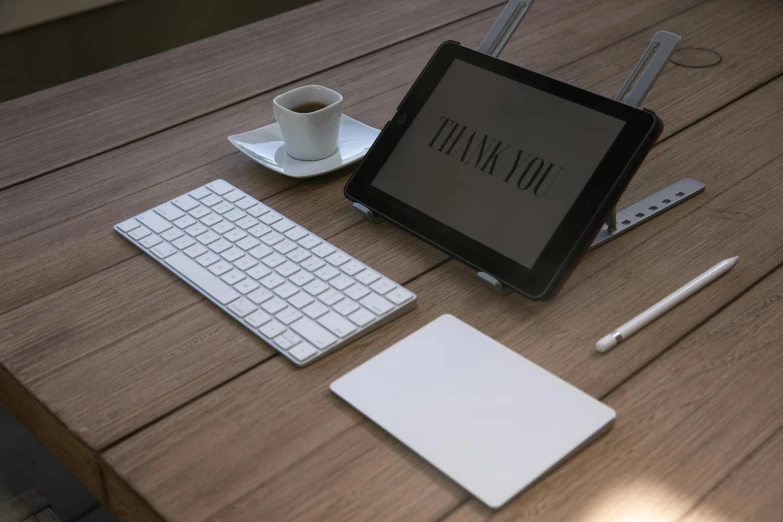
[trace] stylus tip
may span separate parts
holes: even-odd
[[[617,345],[616,339],[611,335],[607,335],[601,339],[596,343],[596,349],[599,353],[603,353],[609,350]]]

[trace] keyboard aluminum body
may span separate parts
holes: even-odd
[[[415,308],[417,296],[223,180],[216,180],[116,225],[116,231],[175,274],[296,365],[305,366]]]

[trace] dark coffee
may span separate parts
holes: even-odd
[[[297,106],[290,109],[294,112],[301,113],[309,113],[314,112],[327,107],[327,104],[322,103],[313,101],[314,102],[307,102]]]

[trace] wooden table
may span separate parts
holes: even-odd
[[[666,131],[623,198],[627,205],[687,175],[707,183],[705,193],[588,255],[555,301],[537,304],[516,296],[501,298],[481,285],[471,270],[389,224],[371,225],[352,211],[341,190],[352,168],[301,183],[265,170],[231,148],[225,136],[272,122],[271,98],[297,85],[319,83],[342,92],[347,114],[376,127],[382,126],[438,44],[449,38],[475,48],[503,7],[499,0],[321,1],[289,13],[0,105],[0,397],[5,405],[122,520],[448,520],[721,520],[781,520],[783,512],[783,121],[783,5],[777,0],[539,0],[503,54],[504,59],[612,97],[656,30],[665,29],[682,34],[682,47],[707,49],[723,58],[718,65],[698,68],[669,65],[645,104],[664,119]],[[499,511],[491,511],[329,392],[328,383],[441,314],[451,313],[615,408],[619,417],[613,431]],[[112,224],[220,176],[418,293],[419,309],[307,368],[298,370],[112,231]],[[735,255],[742,259],[732,272],[610,353],[596,357],[591,345],[609,330],[723,258]]]

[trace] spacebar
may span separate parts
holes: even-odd
[[[240,294],[217,277],[180,252],[178,252],[164,260],[188,280],[222,304],[225,305],[238,298]]]

